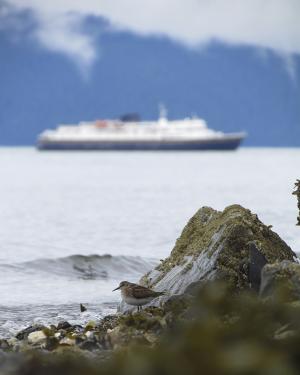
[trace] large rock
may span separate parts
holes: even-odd
[[[161,264],[144,276],[141,280],[141,284],[151,287],[158,291],[167,291],[167,294],[153,301],[151,305],[159,305],[162,301],[166,301],[170,295],[179,294],[191,291],[205,281],[223,279],[227,280],[236,289],[252,288],[258,291],[260,286],[260,280],[261,270],[266,263],[272,263],[284,260],[289,260],[293,262],[296,255],[282,239],[267,226],[262,223],[255,214],[239,205],[232,205],[220,212],[208,207],[203,207],[189,220],[170,255]],[[124,304],[120,306],[120,311],[124,312],[130,309]]]

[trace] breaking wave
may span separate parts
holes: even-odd
[[[131,277],[138,276],[147,272],[159,263],[154,259],[147,259],[136,256],[123,256],[101,255],[93,254],[95,255],[74,255],[53,259],[44,258],[21,263],[9,264],[1,264],[0,269],[3,271],[24,272],[32,274],[50,274],[54,276],[71,278],[92,279],[118,279],[130,275]]]

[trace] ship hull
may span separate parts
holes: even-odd
[[[83,150],[115,151],[189,151],[226,150],[234,150],[238,148],[243,138],[244,137],[235,137],[237,138],[223,139],[202,140],[184,141],[106,141],[49,141],[51,140],[44,141],[40,141],[37,146],[39,150],[53,150],[66,151],[71,150],[78,151]]]

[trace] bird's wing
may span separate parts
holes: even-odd
[[[134,297],[138,299],[141,298],[155,297],[160,295],[162,293],[154,291],[148,288],[141,286],[136,285],[138,286],[134,287],[132,292],[133,296]]]

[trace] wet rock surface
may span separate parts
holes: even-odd
[[[22,347],[22,351],[31,350],[32,347],[44,351],[58,351],[67,348],[76,347],[84,351],[92,351],[110,349],[112,348],[106,336],[107,330],[113,327],[117,324],[119,318],[116,316],[109,316],[98,322],[89,322],[85,327],[78,325],[73,325],[65,321],[60,323],[56,326],[52,325],[49,327],[38,325],[29,327],[16,334],[16,339],[6,340],[2,340],[1,345],[1,349],[8,351],[19,351]]]
[[[60,352],[63,350],[76,350],[93,353],[98,356],[99,351],[109,353],[114,349],[126,346],[132,343],[138,343],[150,346],[157,342],[161,334],[168,324],[166,318],[170,322],[173,317],[173,313],[170,308],[170,302],[165,310],[154,307],[148,308],[138,313],[126,315],[113,315],[107,316],[98,322],[88,322],[86,326],[72,325],[67,322],[61,322],[56,326],[52,325],[48,327],[38,325],[29,327],[17,334],[15,338],[0,341],[0,349],[6,352],[26,352],[34,349],[43,352]]]

